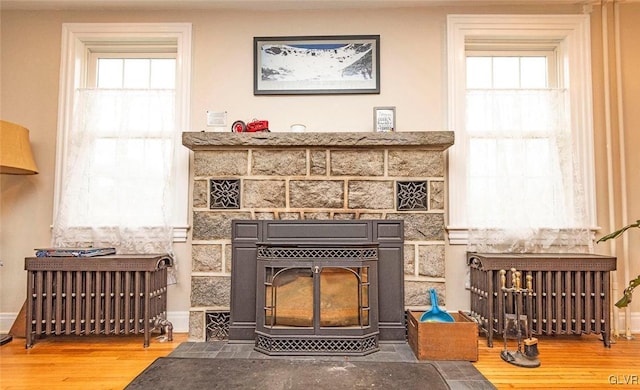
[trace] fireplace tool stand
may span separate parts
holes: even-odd
[[[521,284],[521,272],[512,267],[511,272],[511,287],[506,287],[506,270],[500,270],[501,286],[504,302],[504,327],[503,332],[504,348],[501,352],[501,358],[508,363],[521,367],[531,368],[540,367],[540,362],[538,358],[537,339],[532,337],[532,329],[527,315],[531,315],[532,307],[532,296],[533,292],[531,275],[526,275],[526,286],[524,289]],[[506,297],[511,295],[513,301],[514,313],[507,313]],[[508,338],[517,339],[517,349],[513,351],[508,350]],[[523,310],[523,303],[526,299],[527,307],[526,313]],[[527,338],[523,340],[525,330]]]

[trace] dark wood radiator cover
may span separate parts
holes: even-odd
[[[144,346],[148,347],[151,330],[157,327],[168,327],[170,340],[172,327],[166,319],[167,293],[167,267],[173,266],[173,259],[166,255],[113,255],[96,257],[30,257],[25,259],[25,268],[28,272],[27,291],[26,348],[32,347],[35,337],[46,335],[87,335],[96,334],[111,335],[144,333]]]
[[[506,300],[501,292],[499,271],[503,269],[507,271],[514,268],[522,272],[522,281],[530,274],[533,278],[532,313],[528,313],[534,335],[575,335],[595,333],[602,335],[605,346],[610,346],[611,325],[610,320],[610,271],[616,270],[616,257],[589,254],[499,254],[467,252],[467,262],[470,268],[470,296],[471,314],[479,319],[482,330],[486,332],[488,344],[492,348],[494,334],[502,334],[504,327],[504,310],[514,304],[508,296]],[[510,280],[509,273],[506,280]]]

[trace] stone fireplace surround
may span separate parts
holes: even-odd
[[[404,221],[404,308],[424,308],[428,304],[427,289],[434,286],[443,299],[445,278],[444,234],[445,222],[445,151],[454,141],[453,131],[426,131],[421,132],[361,133],[247,133],[183,132],[183,145],[194,151],[193,172],[191,302],[189,329],[189,340],[204,341],[207,337],[207,313],[229,311],[231,283],[231,220],[331,220],[384,219]]]

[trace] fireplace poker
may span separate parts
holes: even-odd
[[[539,353],[537,346],[538,342],[538,338],[532,337],[532,321],[528,321],[527,332],[527,337],[524,341],[524,354],[529,358],[536,359]],[[533,295],[532,280],[533,279],[532,275],[527,275],[526,278],[527,291],[526,295],[527,307],[527,314],[532,317],[532,299]]]

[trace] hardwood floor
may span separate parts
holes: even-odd
[[[0,347],[0,386],[1,390],[26,389],[89,389],[93,390],[104,389],[122,389],[158,357],[167,355],[182,342],[187,340],[187,334],[174,334],[173,342],[160,342],[152,337],[149,348],[143,348],[143,335],[113,337],[103,336],[95,337],[69,336],[40,338],[31,349],[25,349],[25,339],[21,338],[15,339],[10,343]]]
[[[114,337],[51,337],[37,341],[34,347],[28,350],[24,348],[24,339],[16,339],[0,348],[0,390],[22,389],[122,389],[158,357],[167,355],[182,342],[187,340],[187,334],[174,334],[173,342],[161,342],[153,338],[149,348],[142,348],[142,336]],[[541,366],[537,368],[520,368],[506,363],[499,357],[502,346],[499,339],[493,348],[487,348],[485,339],[479,338],[479,360],[474,365],[499,389],[534,389],[539,388],[576,389],[618,387],[625,388],[640,388],[640,340],[616,339],[611,348],[605,348],[596,335],[577,337],[546,337],[540,339],[539,347]],[[509,349],[515,349],[514,345],[510,342]]]
[[[539,368],[523,368],[514,366],[503,361],[500,357],[500,352],[503,348],[502,339],[494,340],[494,348],[488,348],[483,337],[479,341],[479,360],[474,364],[481,373],[499,389],[538,389],[543,388],[566,389],[598,389],[615,387],[628,388],[640,388],[640,340],[620,338],[614,339],[611,348],[605,348],[598,335],[574,336],[540,337],[538,347],[541,364]],[[514,341],[510,341],[508,350],[516,349]]]

